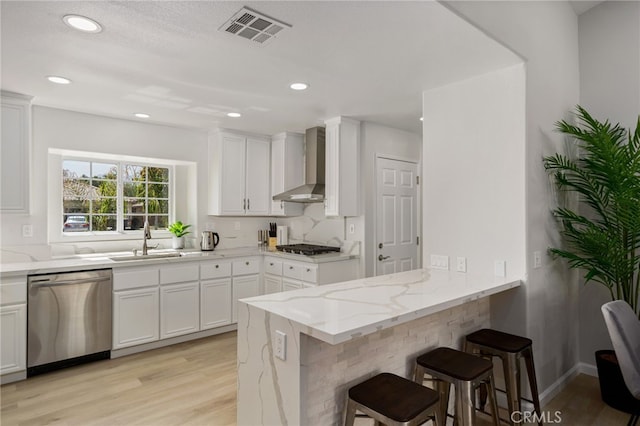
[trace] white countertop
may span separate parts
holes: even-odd
[[[277,315],[297,324],[304,333],[331,344],[337,344],[437,312],[516,287],[521,284],[520,279],[492,277],[477,277],[463,273],[426,269],[420,269],[411,271],[267,295],[241,300],[249,305]]]
[[[212,259],[210,260],[267,255],[303,262],[320,263],[345,260],[357,258],[358,256],[340,253],[333,253],[311,256],[278,252],[274,250],[261,248],[256,246],[227,249],[221,249],[213,251],[201,251],[197,249],[173,250],[150,250],[149,253],[181,252],[183,256],[177,257],[122,261],[113,261],[110,257],[127,255],[131,256],[132,252],[97,253],[59,258],[0,264],[0,271],[3,275],[26,274],[35,274],[59,272],[63,271],[126,267],[166,263],[171,263]]]

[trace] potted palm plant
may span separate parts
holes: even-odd
[[[192,225],[185,225],[180,221],[176,221],[167,228],[173,234],[172,247],[175,249],[183,249],[185,245],[184,240],[184,236],[191,232],[187,230]]]
[[[556,123],[557,130],[566,135],[571,143],[575,144],[574,156],[557,154],[544,158],[544,167],[552,176],[560,191],[566,191],[578,195],[577,208],[561,205],[553,211],[560,225],[565,247],[548,249],[552,255],[567,260],[570,267],[583,269],[585,284],[592,282],[603,284],[608,290],[612,300],[625,300],[640,318],[640,115],[634,132],[624,129],[618,124],[613,125],[608,121],[601,122],[593,118],[584,108],[576,106],[576,126],[564,120]],[[596,351],[596,358],[603,400],[610,405],[624,411],[631,409],[626,403],[634,399],[625,386],[613,351]]]

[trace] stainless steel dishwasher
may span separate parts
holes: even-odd
[[[28,314],[27,375],[30,376],[52,370],[93,360],[109,358],[112,339],[112,271],[108,269],[43,275],[33,275],[28,277]]]

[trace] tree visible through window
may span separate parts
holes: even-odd
[[[89,232],[138,230],[142,228],[146,218],[152,228],[163,229],[167,227],[169,222],[169,168],[125,163],[112,163],[71,159],[65,159],[62,169],[63,189],[63,232]]]

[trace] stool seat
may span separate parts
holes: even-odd
[[[388,418],[401,423],[410,421],[438,402],[439,396],[437,392],[414,382],[390,373],[381,373],[349,389],[348,394],[349,398],[361,405],[368,407]]]
[[[476,344],[493,348],[502,351],[512,353],[520,352],[527,347],[532,345],[532,340],[528,338],[510,334],[491,329],[481,329],[466,336],[466,341]]]
[[[420,356],[416,359],[417,364],[432,370],[463,381],[471,381],[481,376],[492,369],[493,365],[491,361],[463,352],[446,347],[441,347],[433,350]]]

